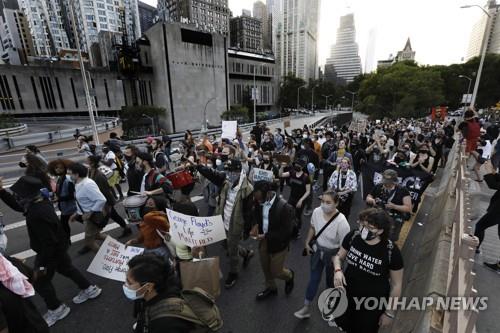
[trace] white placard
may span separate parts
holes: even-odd
[[[167,214],[170,224],[170,234],[174,243],[183,244],[190,247],[196,247],[209,245],[220,241],[226,239],[226,235],[223,222],[221,215],[208,217],[203,217],[191,216],[183,214],[167,209]]]
[[[228,139],[234,140],[232,139],[236,138],[237,128],[237,121],[222,121],[222,133],[221,138],[223,139],[227,138]]]
[[[253,168],[253,182],[264,181],[272,182],[273,180],[273,172],[271,171],[257,168]]]
[[[145,250],[141,248],[129,246],[125,249],[125,245],[109,236],[107,236],[91,263],[87,270],[89,272],[105,278],[123,282],[126,282],[126,274],[128,270],[128,266],[127,264],[129,260],[137,255],[141,254]]]

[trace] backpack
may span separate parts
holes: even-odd
[[[163,299],[147,310],[146,317],[146,323],[159,318],[168,317],[172,317],[185,320],[195,324],[195,329],[190,331],[190,333],[215,332],[221,329],[223,325],[223,321],[219,309],[215,303],[215,299],[201,288],[196,287],[193,289],[181,291],[181,297],[169,298]]]

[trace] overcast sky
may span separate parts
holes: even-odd
[[[459,63],[465,57],[472,25],[480,18],[482,12],[479,8],[461,9],[460,6],[466,4],[477,4],[484,5],[487,0],[321,0],[319,48],[319,63],[323,65],[330,52],[331,45],[335,43],[335,38],[340,16],[350,12],[354,13],[360,55],[362,59],[363,68],[365,69],[366,55],[370,31],[375,31],[375,50],[374,60],[386,59],[391,54],[395,54],[404,47],[406,40],[410,36],[412,46],[416,53],[416,61],[421,64],[444,64]],[[242,9],[253,9],[254,0],[229,0],[229,4],[234,16],[241,15]],[[150,4],[156,6],[157,0],[144,0]]]

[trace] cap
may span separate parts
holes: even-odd
[[[40,179],[30,176],[23,176],[10,187],[11,191],[19,196],[23,198],[27,198],[34,197],[40,194],[40,188],[44,187]]]
[[[395,170],[389,169],[388,169],[383,172],[382,184],[393,184],[398,182],[398,174]]]

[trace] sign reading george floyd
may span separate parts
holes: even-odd
[[[128,261],[137,255],[141,254],[145,250],[141,248],[128,246],[128,247],[109,236],[108,235],[102,244],[87,270],[89,272],[105,278],[125,282],[126,280],[126,274],[128,270]]]
[[[191,216],[183,214],[167,209],[167,214],[170,224],[170,234],[174,243],[183,244],[190,247],[197,247],[209,245],[220,241],[226,239],[226,235],[222,218],[220,215],[216,216],[206,217]]]

